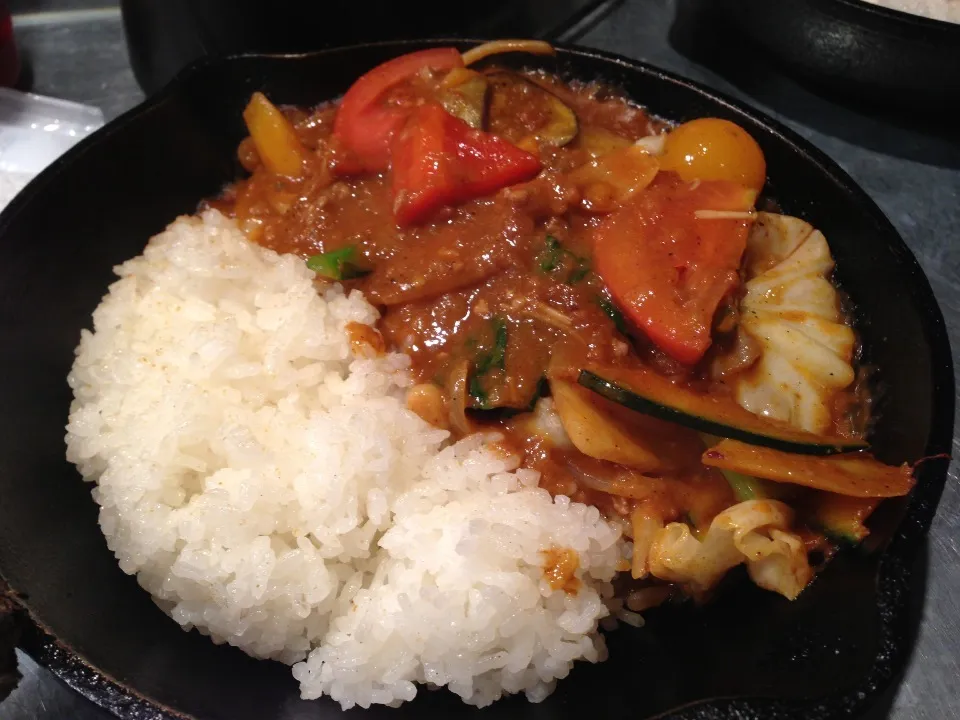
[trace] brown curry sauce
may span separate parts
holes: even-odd
[[[285,108],[301,141],[313,153],[302,178],[292,180],[265,171],[249,138],[240,144],[239,157],[250,176],[233,184],[208,204],[237,219],[250,238],[275,251],[307,256],[353,246],[366,275],[343,284],[361,290],[383,313],[378,327],[387,348],[410,355],[414,380],[443,388],[465,360],[473,370],[470,389],[475,426],[495,426],[506,435],[501,445],[523,456],[523,465],[540,471],[542,488],[597,506],[609,519],[627,518],[638,505],[667,522],[681,519],[703,530],[716,514],[737,502],[721,472],[701,465],[702,440],[691,430],[648,418],[651,427],[670,440],[671,470],[654,476],[588,457],[572,449],[559,449],[529,430],[524,418],[544,389],[545,372],[556,344],[572,335],[587,349],[590,359],[609,364],[642,363],[718,392],[729,392],[725,383],[710,380],[705,370],[722,354],[730,357],[728,378],[739,370],[735,355],[745,349],[729,336],[719,336],[707,357],[692,370],[682,367],[636,333],[625,335],[601,280],[591,269],[591,233],[609,209],[609,192],[601,185],[577,189],[563,184],[561,175],[595,158],[597,146],[632,142],[660,132],[667,126],[627,100],[595,84],[567,83],[541,73],[527,73],[524,78],[550,90],[578,115],[578,138],[563,147],[538,146],[532,140],[550,117],[526,84],[516,82],[505,102],[490,103],[488,129],[523,147],[537,148],[544,170],[532,181],[456,207],[443,208],[428,224],[401,230],[393,220],[389,174],[337,179],[329,170],[338,150],[330,141],[337,104],[328,102],[310,110]],[[434,90],[438,79],[423,73],[391,91],[391,102],[412,103]],[[582,482],[585,474],[629,485],[628,494],[610,494]],[[439,418],[436,404],[450,400],[429,390],[420,394],[433,408],[422,415]],[[507,338],[501,361],[478,373],[477,369],[498,351],[498,332]],[[850,431],[845,419],[853,398],[840,394],[837,423]],[[735,306],[735,298],[718,312],[718,326]],[[822,547],[821,536],[809,532],[811,547]],[[376,348],[376,341],[357,339]]]

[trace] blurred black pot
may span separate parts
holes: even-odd
[[[856,0],[719,0],[717,7],[727,13],[746,36],[797,76],[840,98],[864,102],[877,109],[896,108],[906,112],[939,115],[953,110],[960,101],[960,25],[919,16]]]
[[[572,28],[612,0],[485,0],[481,3],[421,3],[393,0],[140,0],[121,0],[124,26],[131,62],[136,78],[146,92],[155,92],[191,61],[206,55],[224,55],[245,52],[301,52],[368,41],[432,37],[487,37],[504,36],[567,39]]]

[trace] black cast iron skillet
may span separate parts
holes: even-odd
[[[882,108],[894,107],[901,111],[926,115],[955,109],[960,103],[960,25],[877,6],[858,0],[720,0],[720,4],[740,29],[757,45],[798,76],[836,95],[840,94]]]
[[[183,631],[156,608],[134,580],[119,571],[100,534],[89,489],[64,457],[64,425],[71,399],[65,380],[79,335],[111,280],[111,266],[142,251],[146,238],[239,175],[234,149],[244,133],[241,111],[252,91],[263,90],[278,103],[311,103],[336,96],[366,69],[391,57],[432,43],[412,42],[361,46],[288,57],[251,56],[206,62],[184,72],[167,89],[83,142],[38,177],[0,217],[0,568],[35,629],[26,633],[28,650],[93,700],[128,718],[193,716],[205,720],[252,720],[338,717],[340,708],[330,701],[302,702],[288,669]],[[640,719],[666,714],[672,718],[826,718],[861,710],[890,684],[908,654],[907,598],[913,566],[945,481],[945,462],[922,464],[913,496],[886,504],[865,547],[842,553],[794,603],[733,578],[715,604],[650,612],[644,629],[625,628],[609,635],[610,661],[577,667],[545,703],[534,706],[514,697],[484,712],[488,717],[561,720],[591,716]],[[896,463],[950,450],[954,394],[950,352],[940,311],[918,263],[872,201],[829,159],[779,124],[692,83],[621,57],[568,48],[553,58],[522,57],[516,61],[587,80],[604,79],[668,119],[725,116],[744,126],[760,143],[768,161],[771,197],[825,231],[836,257],[840,282],[857,304],[857,327],[863,339],[865,361],[879,367],[884,399],[873,440],[880,458]],[[363,716],[383,720],[474,716],[451,693],[423,690],[416,701],[399,709],[374,708]]]

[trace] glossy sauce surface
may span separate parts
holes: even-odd
[[[401,230],[394,221],[389,173],[338,179],[330,168],[336,166],[338,149],[331,136],[336,106],[328,103],[310,110],[285,109],[303,143],[313,152],[303,176],[295,181],[265,172],[249,139],[239,146],[240,160],[251,173],[210,204],[237,218],[252,239],[276,251],[308,256],[349,247],[356,249],[357,264],[369,273],[344,284],[360,289],[383,312],[379,327],[387,348],[409,354],[415,381],[442,389],[420,393],[424,417],[443,418],[442,403],[452,403],[452,388],[467,383],[470,427],[493,426],[505,433],[504,446],[523,456],[523,464],[541,472],[541,485],[552,492],[596,505],[606,516],[627,518],[639,506],[663,521],[684,520],[704,528],[717,513],[736,502],[721,473],[699,463],[704,441],[692,430],[644,417],[642,431],[656,438],[671,462],[659,473],[645,473],[556,445],[531,426],[531,410],[546,388],[545,378],[557,347],[572,343],[594,361],[619,365],[642,364],[713,392],[729,393],[723,381],[749,362],[751,350],[724,331],[724,318],[734,312],[736,297],[728,297],[717,316],[714,344],[704,360],[691,369],[677,363],[636,332],[627,333],[606,289],[593,268],[592,251],[594,229],[617,204],[612,188],[603,182],[572,184],[570,173],[598,157],[663,131],[667,126],[632,103],[596,85],[567,84],[544,74],[520,74],[494,69],[485,71],[490,89],[486,129],[538,154],[544,169],[534,180],[435,214],[429,223]],[[390,91],[389,103],[414,104],[437,90],[442,77],[423,73]],[[574,111],[579,122],[575,140],[559,148],[548,142],[557,115],[550,110],[553,97]],[[706,371],[710,365],[728,368],[720,382]],[[681,182],[671,172],[654,182]],[[838,401],[838,424],[844,425],[843,405]],[[624,412],[605,401],[605,412]]]
[[[242,162],[254,173],[212,203],[246,222],[258,242],[279,252],[293,252],[304,257],[349,246],[356,246],[371,274],[350,283],[362,290],[373,304],[386,307],[380,326],[389,346],[410,354],[417,380],[444,382],[453,362],[467,354],[481,352],[491,341],[491,318],[501,318],[507,323],[509,340],[502,377],[490,378],[494,405],[528,405],[544,372],[551,345],[572,329],[599,359],[623,358],[632,351],[603,308],[607,303],[602,285],[590,269],[591,232],[603,215],[590,211],[597,202],[564,182],[563,174],[587,162],[613,144],[627,144],[661,130],[665,126],[623,99],[586,85],[567,86],[547,76],[534,75],[526,82],[501,83],[490,104],[489,129],[520,144],[550,121],[535,83],[547,87],[577,112],[581,127],[576,141],[562,148],[540,147],[544,171],[534,181],[438,214],[429,225],[402,230],[393,223],[389,177],[381,175],[335,180],[326,167],[335,107],[327,104],[312,111],[289,111],[301,138],[318,156],[305,178],[293,181],[263,172],[248,141],[239,149]],[[392,92],[398,102],[413,102],[426,91],[422,77]]]

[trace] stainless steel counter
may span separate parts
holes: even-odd
[[[877,118],[822,99],[770,68],[761,56],[745,67],[740,56],[725,54],[716,37],[687,22],[692,0],[629,0],[580,38],[579,43],[651,62],[738,97],[785,122],[840,163],[880,205],[920,260],[939,300],[955,350],[960,347],[960,139],[944,137],[945,131]],[[143,97],[129,69],[118,10],[114,7],[99,8],[90,0],[23,0],[12,4],[42,11],[18,15],[14,27],[31,71],[34,91],[100,106],[109,120],[139,102]],[[954,463],[917,577],[926,579],[926,587],[916,589],[923,602],[919,634],[906,675],[886,703],[869,715],[874,718],[888,717],[897,720],[960,720],[960,484]],[[108,720],[108,715],[75,694],[32,660],[20,655],[23,682],[0,707],[2,720]]]

